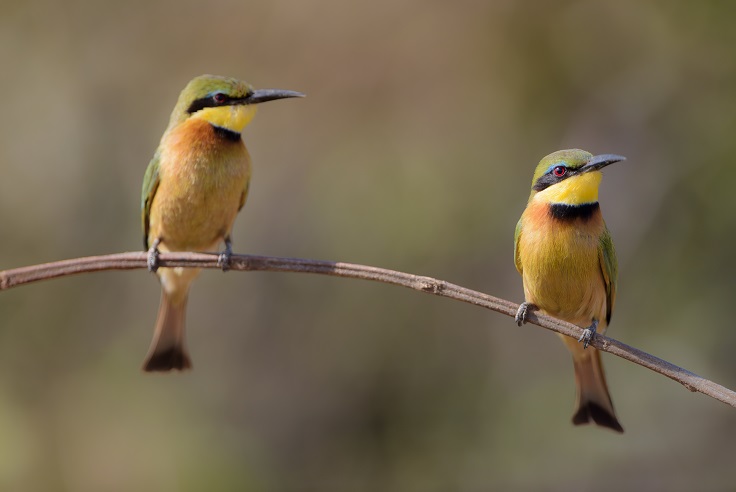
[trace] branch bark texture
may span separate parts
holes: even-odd
[[[309,273],[367,280],[395,285],[476,305],[512,317],[516,314],[518,304],[441,280],[382,268],[349,263],[290,258],[244,255],[233,255],[231,259],[231,270]],[[108,270],[127,270],[147,268],[147,252],[132,252],[73,259],[0,271],[0,291],[43,280],[84,273]],[[591,342],[592,346],[661,374],[681,384],[691,391],[704,394],[736,408],[736,392],[731,390],[664,360],[608,337],[596,335]],[[168,267],[218,268],[218,255],[205,253],[160,253],[159,266]],[[528,317],[528,322],[576,339],[582,334],[582,328],[548,316],[531,312]]]

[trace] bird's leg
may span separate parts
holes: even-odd
[[[155,238],[151,246],[148,251],[148,255],[147,264],[149,272],[155,273],[159,267],[159,252],[158,247],[161,242],[161,238]]]
[[[218,264],[221,268],[224,273],[230,269],[230,265],[232,253],[232,245],[231,240],[228,235],[224,240],[225,246],[225,250],[219,255],[218,260]]]
[[[532,303],[524,301],[526,302],[521,303],[519,307],[515,316],[515,320],[518,326],[521,326],[527,322],[527,318],[530,310],[532,309],[536,309],[536,306]]]
[[[596,332],[598,324],[598,320],[594,319],[592,323],[589,327],[584,330],[581,336],[578,340],[578,342],[583,342],[583,349],[587,348]]]

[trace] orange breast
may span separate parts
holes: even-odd
[[[606,300],[606,291],[599,258],[599,239],[605,227],[599,210],[595,210],[589,217],[570,220],[559,220],[552,217],[548,203],[531,201],[522,217],[522,231],[518,244],[526,299],[551,315],[582,326],[588,326],[595,317],[605,326]]]
[[[150,237],[162,237],[161,249],[165,251],[214,251],[222,239],[229,235],[250,178],[250,159],[242,140],[232,141],[217,134],[208,122],[192,118],[167,133],[161,143],[160,166],[159,173],[160,183],[153,200],[150,213]]]

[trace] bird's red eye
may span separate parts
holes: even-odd
[[[227,98],[225,94],[221,93],[215,93],[213,96],[213,100],[217,103],[223,103],[225,102]]]
[[[552,172],[555,177],[562,177],[566,174],[567,170],[568,169],[564,166],[560,165],[555,167]]]

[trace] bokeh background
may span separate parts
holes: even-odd
[[[437,277],[518,302],[522,300],[521,282],[512,262],[512,233],[526,202],[533,167],[547,152],[570,147],[628,156],[627,162],[607,168],[601,191],[602,208],[617,247],[620,264],[619,295],[610,335],[729,386],[736,387],[736,333],[733,329],[736,149],[736,5],[729,2],[454,1],[382,0],[349,3],[334,0],[184,1],[3,0],[0,4],[0,269],[88,255],[140,250],[140,182],[180,90],[195,74],[214,73],[246,79],[257,87],[302,90],[309,98],[266,103],[244,135],[255,163],[251,194],[234,230],[235,252],[356,262]],[[187,334],[196,370],[187,374],[147,375],[140,371],[158,308],[159,288],[154,277],[141,270],[69,277],[0,292],[0,489],[26,491],[226,491],[729,490],[735,482],[736,411],[622,359],[604,356],[611,392],[627,434],[570,425],[574,393],[570,357],[554,335],[531,325],[519,330],[508,317],[466,305],[380,284],[296,274],[204,272],[192,291]]]

